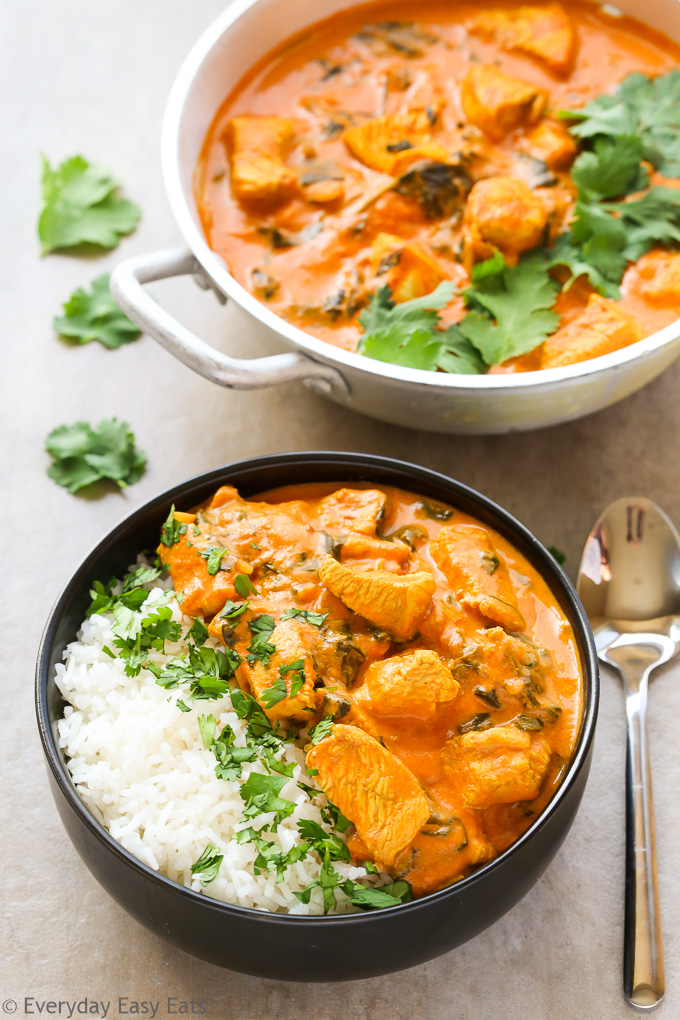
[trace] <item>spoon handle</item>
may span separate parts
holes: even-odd
[[[651,772],[648,747],[646,718],[647,698],[647,679],[645,675],[639,684],[628,686],[626,697],[627,731],[626,789],[626,867],[624,949],[624,993],[632,1005],[643,1011],[659,1005],[665,990],[663,952],[659,905]]]

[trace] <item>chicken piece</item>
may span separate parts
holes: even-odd
[[[641,258],[636,265],[640,280],[640,292],[650,303],[668,307],[680,307],[680,255],[661,251],[653,251]]]
[[[342,544],[340,555],[340,561],[344,563],[348,560],[375,560],[390,561],[397,566],[404,563],[410,554],[410,550],[404,543],[397,541],[387,541],[357,533],[351,532]]]
[[[285,165],[284,159],[292,145],[295,131],[293,121],[277,117],[246,116],[233,118],[228,124],[226,138],[230,154],[232,191],[239,200],[256,202],[264,204],[277,204],[290,198],[297,188],[297,175]]]
[[[538,646],[529,638],[508,633],[499,627],[492,627],[479,632],[476,643],[465,647],[462,655],[453,666],[454,675],[460,678],[474,680],[475,685],[488,689],[500,686],[514,696],[521,697],[528,693],[534,694],[543,692],[545,673],[553,663],[548,651]]]
[[[434,560],[449,581],[459,602],[477,610],[484,616],[510,631],[523,630],[525,622],[519,610],[507,567],[499,558],[486,530],[473,525],[450,525],[442,528],[437,537],[431,544],[431,553]]]
[[[563,123],[546,119],[526,134],[518,143],[520,148],[536,159],[542,160],[551,170],[561,170],[568,169],[578,153],[578,146]]]
[[[375,535],[377,524],[384,514],[387,503],[387,496],[379,490],[369,489],[354,489],[342,488],[322,499],[319,505],[318,514],[322,528],[352,531],[367,535]]]
[[[462,81],[461,100],[466,119],[485,133],[492,141],[501,142],[507,134],[519,127],[534,124],[540,119],[547,101],[547,95],[545,91],[519,79],[506,74],[493,65],[472,65]]]
[[[397,303],[430,294],[442,281],[448,278],[435,260],[421,245],[405,241],[397,236],[381,232],[373,242],[371,264],[372,273],[379,278],[382,285],[388,285],[392,293],[392,299]]]
[[[365,673],[364,687],[370,699],[370,710],[378,715],[410,715],[430,720],[435,714],[439,704],[452,701],[456,696],[460,687],[449,669],[434,651],[426,649],[417,650],[372,663]]]
[[[169,570],[175,591],[182,593],[182,610],[184,614],[193,617],[202,616],[211,617],[222,609],[227,599],[238,598],[233,582],[238,573],[249,574],[253,571],[252,564],[236,555],[230,548],[221,558],[218,569],[212,575],[208,569],[208,559],[202,555],[212,548],[223,548],[226,543],[217,543],[208,540],[203,536],[196,537],[190,530],[186,518],[195,516],[176,512],[174,516],[186,529],[171,547],[161,543],[157,550],[162,563]]]
[[[296,618],[276,623],[269,641],[277,647],[266,666],[258,659],[250,665],[244,660],[237,668],[236,677],[241,687],[253,694],[261,704],[269,719],[274,723],[280,721],[309,724],[318,709],[321,695],[314,686],[317,676],[303,624]],[[291,696],[292,685],[299,689]],[[295,669],[290,669],[291,664],[298,664]],[[298,682],[303,679],[301,688]]]
[[[511,11],[492,9],[477,16],[467,26],[469,31],[486,39],[496,39],[504,50],[526,53],[538,59],[557,75],[566,74],[572,64],[575,42],[575,35],[570,16],[558,1],[540,4],[523,6]]]
[[[513,723],[484,730],[471,731],[447,741],[442,750],[442,763],[446,772],[462,795],[467,807],[471,809],[483,809],[495,805],[535,799],[538,795],[549,765],[551,754],[548,742],[542,736],[533,736],[517,728]]]
[[[406,147],[420,146],[431,141],[433,124],[426,110],[414,110],[404,114],[396,114],[378,117],[344,131],[343,140],[353,156],[368,167],[392,175],[395,161]]]
[[[397,642],[404,642],[414,637],[419,623],[428,611],[435,588],[435,582],[432,574],[422,571],[396,576],[391,573],[373,570],[357,571],[341,564],[327,554],[321,562],[318,572],[321,582],[350,609],[376,626],[387,630]]]
[[[389,868],[400,852],[411,842],[430,816],[430,805],[415,777],[399,759],[363,730],[349,725],[336,725],[329,736],[308,751],[306,761],[308,768],[319,770],[315,779],[331,801],[355,825],[358,835],[375,859]]]
[[[543,239],[548,219],[548,209],[523,180],[509,176],[497,176],[477,182],[470,193],[464,215],[464,241],[466,249],[466,262],[473,263],[475,259],[487,259],[494,255],[495,248],[501,252],[509,265],[516,265],[521,253],[538,245]]]
[[[545,369],[562,367],[601,356],[626,347],[644,337],[644,331],[635,319],[623,310],[618,303],[595,293],[590,295],[587,306],[582,313],[546,340],[542,346],[540,368]]]

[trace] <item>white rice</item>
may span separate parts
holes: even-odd
[[[236,746],[246,746],[246,725],[234,712],[228,695],[218,700],[189,700],[181,690],[169,692],[157,684],[152,672],[143,668],[137,678],[125,675],[123,659],[113,659],[102,649],[114,646],[113,615],[107,612],[85,619],[77,639],[66,648],[63,665],[56,666],[56,683],[68,704],[58,725],[59,743],[68,758],[68,771],[88,808],[120,845],[154,870],[191,889],[240,906],[301,915],[323,915],[322,890],[314,888],[309,904],[303,904],[294,896],[321,874],[321,861],[315,852],[286,869],[283,881],[277,883],[276,874],[254,873],[253,866],[258,851],[253,843],[238,844],[233,837],[236,830],[251,825],[257,830],[274,819],[273,812],[242,820],[244,805],[238,790],[252,772],[269,774],[260,760],[243,764],[241,779],[233,782],[215,777],[216,756],[205,747],[198,727],[198,716],[213,713],[220,732],[227,723],[234,729]],[[276,756],[296,768],[279,795],[296,803],[292,814],[262,838],[279,843],[286,852],[300,840],[297,821],[308,818],[333,831],[320,815],[327,799],[320,791],[312,801],[298,780],[315,787],[314,779],[306,773],[302,749],[289,741]],[[224,856],[215,880],[203,887],[200,875],[192,875],[191,868],[211,842]],[[137,616],[140,622],[166,593],[158,580]],[[366,879],[366,869],[335,861],[332,867],[345,879]],[[166,643],[165,654],[151,652],[150,660],[160,664],[187,650],[184,643]],[[341,890],[336,890],[338,914],[356,910]],[[191,623],[172,599],[173,618],[184,623],[186,632]],[[184,699],[192,710],[184,713],[176,705],[177,696]],[[378,876],[369,876],[369,884],[380,883]]]

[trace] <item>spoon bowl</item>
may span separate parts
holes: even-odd
[[[652,787],[646,723],[648,681],[652,670],[672,659],[680,646],[680,536],[665,513],[654,502],[641,496],[616,500],[600,516],[586,542],[579,570],[578,592],[593,628],[599,659],[620,674],[626,699],[627,733],[626,793],[626,901],[624,943],[624,992],[631,1005],[643,1011],[656,1007],[663,998],[665,986],[655,847]]]

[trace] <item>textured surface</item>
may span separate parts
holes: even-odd
[[[114,266],[118,257],[180,243],[162,188],[158,152],[160,119],[167,91],[188,45],[221,9],[221,0],[118,0],[106,5],[77,0],[56,4],[27,0],[0,8],[0,35],[8,42],[0,70],[2,112],[3,243],[2,488],[5,534],[3,601],[4,639],[2,742],[3,949],[0,1000],[14,996],[23,1015],[23,997],[112,1000],[109,1016],[118,1015],[118,998],[160,1001],[157,1016],[168,1016],[167,998],[205,1003],[208,1017],[282,1019],[305,1016],[407,1020],[418,1017],[487,1020],[570,1020],[581,1015],[606,1020],[630,1015],[620,996],[620,970],[623,900],[623,794],[624,732],[621,690],[606,676],[593,767],[582,810],[558,858],[520,906],[471,943],[440,960],[404,974],[342,986],[289,985],[253,979],[207,966],[151,936],[103,894],[68,842],[49,796],[33,715],[31,687],[34,655],[46,613],[75,564],[106,529],[152,494],[190,474],[250,455],[305,448],[353,449],[397,455],[447,472],[498,500],[546,541],[564,548],[573,574],[582,542],[597,513],[615,497],[639,492],[658,500],[680,524],[677,454],[680,419],[680,364],[630,400],[585,421],[527,436],[450,438],[428,434],[426,407],[417,433],[401,430],[342,411],[296,385],[266,392],[229,394],[189,373],[147,338],[113,353],[95,345],[71,350],[53,336],[50,321],[73,289]],[[110,166],[144,210],[142,224],[117,252],[95,261],[56,256],[39,259],[36,232],[41,148],[53,161],[79,151]],[[658,1017],[680,1016],[680,807],[677,796],[680,750],[677,734],[680,667],[660,674],[652,689],[650,718],[668,992]],[[44,435],[60,422],[116,414],[130,421],[151,462],[145,478],[123,495],[110,493],[98,500],[71,497],[45,476]],[[247,356],[266,350],[255,331],[186,281],[159,286],[156,293],[193,328],[224,349]]]

